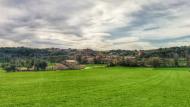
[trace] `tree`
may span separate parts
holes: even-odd
[[[174,53],[174,57],[175,65],[177,68],[179,66],[178,59],[179,59],[179,55],[176,53]]]
[[[125,58],[123,57],[120,63],[121,66],[125,66],[134,67],[139,66],[138,59],[136,58]]]
[[[25,66],[27,69],[28,70],[34,66],[34,60],[28,60],[25,62]]]
[[[161,61],[159,57],[151,57],[150,59],[149,57],[148,64],[149,64],[154,67],[160,67],[161,63]]]
[[[81,55],[77,55],[76,58],[76,60],[80,63],[82,63],[82,56]]]
[[[12,72],[16,71],[16,66],[13,64],[2,64],[2,68],[8,72]]]
[[[107,66],[111,66],[110,67],[118,65],[118,63],[116,59],[110,59],[110,60],[107,65]]]
[[[47,66],[48,65],[46,61],[38,60],[36,61],[35,61],[34,65],[34,69],[38,71],[39,70],[45,70]]]
[[[186,59],[187,67],[190,67],[190,57],[189,50],[186,49],[185,51],[185,55]]]

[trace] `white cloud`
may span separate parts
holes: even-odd
[[[23,46],[23,45],[10,40],[2,39],[0,39],[0,47],[18,47]],[[6,45],[5,46],[5,44],[6,44]]]
[[[17,16],[18,17],[23,15],[23,12],[21,10],[13,8],[7,7],[0,5],[0,16],[1,14],[0,20],[0,24],[5,24],[11,22],[10,18]]]

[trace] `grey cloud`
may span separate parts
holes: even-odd
[[[160,42],[164,42],[189,39],[189,36],[185,36],[184,37],[182,33],[178,38],[171,38],[167,37],[163,39],[154,38],[150,39],[144,38],[147,36],[142,34],[138,34],[139,31],[144,33],[153,31],[157,31],[167,26],[168,28],[168,23],[165,22],[181,23],[176,21],[178,18],[180,22],[184,20],[180,19],[182,15],[174,14],[175,10],[180,11],[189,10],[190,4],[189,0],[162,0],[154,2],[147,3],[142,2],[140,6],[140,10],[135,11],[128,14],[124,12],[119,14],[111,14],[115,9],[121,10],[127,9],[119,6],[125,4],[123,0],[116,1],[114,0],[103,0],[105,1],[97,0],[98,1],[86,0],[82,1],[76,0],[0,0],[0,5],[8,8],[12,8],[20,11],[22,14],[18,16],[9,16],[7,17],[9,21],[0,25],[0,39],[4,39],[19,43],[25,45],[22,41],[25,40],[30,40],[32,47],[45,46],[55,46],[64,48],[71,47],[77,47],[77,43],[84,44],[84,48],[89,46],[84,42],[89,42],[91,47],[97,47],[96,44],[102,45],[102,47],[110,43],[106,43],[107,40],[112,40],[120,38],[131,37],[136,37],[140,39],[132,43],[145,42],[152,44],[150,45],[155,45]],[[56,39],[39,38],[36,33],[44,33],[47,37],[51,36],[51,33],[61,35],[63,35],[67,40],[77,42],[73,43],[67,41]],[[114,20],[114,17],[122,19],[118,21],[123,21],[123,23],[119,22],[115,23],[109,23]],[[94,35],[97,33],[103,33],[110,34],[110,36]],[[129,20],[128,17],[133,18],[127,24],[124,20]],[[122,42],[113,44],[114,45],[120,46],[120,44],[126,44]],[[181,25],[186,29],[190,24],[185,25]],[[18,31],[16,30],[23,27],[23,31]],[[134,48],[138,48],[140,47],[134,44]],[[97,6],[99,10],[95,11]],[[109,11],[109,7],[114,7],[112,8]],[[118,24],[125,24],[124,26]],[[189,15],[182,17],[188,17]],[[158,35],[156,32],[154,35]],[[167,33],[162,35],[168,35]],[[129,9],[124,11],[131,10]],[[111,15],[113,18],[110,18]],[[128,6],[126,3],[126,7]],[[112,46],[109,47],[112,48]]]
[[[187,35],[183,36],[174,38],[166,39],[147,39],[145,38],[141,40],[144,41],[153,43],[158,44],[162,43],[175,42],[177,41],[180,42],[178,41],[183,42],[187,42],[187,40],[190,40],[190,35]]]
[[[146,31],[153,30],[161,28],[159,27],[155,26],[157,27],[151,27],[143,29]]]
[[[80,3],[76,1],[75,3],[68,1],[70,0],[65,0],[63,1],[57,0],[57,4],[51,6],[47,0],[47,2],[42,0],[5,0],[7,1],[3,1],[3,4],[7,6],[13,8],[11,7],[16,8],[21,10],[25,10],[26,14],[25,12],[24,15],[20,17],[10,17],[11,23],[8,23],[2,26],[0,26],[0,37],[6,39],[10,39],[10,40],[18,42],[20,40],[25,39],[29,39],[33,41],[36,39],[34,34],[33,33],[29,33],[17,34],[18,33],[14,32],[14,29],[21,27],[27,27],[29,32],[39,30],[44,27],[46,27],[52,29],[52,28],[58,30],[56,31],[43,31],[43,30],[40,32],[60,33],[69,34],[73,34],[77,36],[80,36],[81,34],[79,28],[78,28],[75,26],[71,26],[67,25],[66,21],[69,17],[68,18],[69,14],[74,14],[74,13],[77,9],[79,12],[81,8],[87,8],[85,7],[89,6],[84,3]],[[71,29],[68,31],[63,31],[66,29]],[[60,5],[60,1],[61,3],[63,5]]]
[[[190,6],[190,2],[187,0],[183,0],[179,1],[175,0],[163,0],[165,1],[156,2],[149,4],[143,5],[139,11],[135,12],[134,12],[129,16],[133,17],[133,19],[127,26],[110,31],[110,32],[112,35],[112,39],[118,38],[118,35],[121,39],[122,37],[131,36],[139,36],[143,34],[134,34],[135,31],[139,31],[139,30],[144,32],[151,31],[159,30],[161,28],[165,28],[163,27],[168,26],[166,22],[180,23],[181,22],[176,22],[174,21],[182,16],[175,16],[177,15],[173,13],[173,10],[177,10],[178,9],[182,11],[186,10],[187,11],[188,11]],[[166,42],[172,39],[169,38],[171,37],[165,36],[164,40],[154,40],[158,38],[152,38],[153,40],[149,41],[147,42],[151,42],[154,46],[154,42],[160,42],[160,41],[164,42],[164,41]],[[143,41],[147,38],[143,38],[143,36],[142,36],[139,38],[143,40],[140,41]],[[175,39],[175,38],[171,40],[173,41],[177,40],[180,38]],[[188,27],[188,25],[184,25],[184,27]],[[155,37],[153,36],[157,34],[155,34],[151,36]],[[164,34],[162,35],[166,35],[168,34]],[[190,17],[190,14],[189,15]]]

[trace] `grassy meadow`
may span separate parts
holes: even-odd
[[[0,75],[0,107],[190,107],[190,75],[189,68],[157,68],[159,69],[151,68],[138,68],[116,67],[108,68],[92,65],[87,68],[89,69],[79,70],[53,71],[43,72],[26,72],[6,73],[1,70]]]

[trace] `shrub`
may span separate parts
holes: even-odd
[[[10,72],[15,72],[16,70],[16,66],[13,64],[2,64],[2,67],[5,71]]]
[[[190,67],[190,58],[185,59],[187,60],[187,65],[186,63],[187,67]]]
[[[135,67],[138,66],[138,63],[136,59],[128,59],[124,60],[121,64],[123,66]]]
[[[36,61],[35,61],[34,66],[35,70],[38,70],[36,71],[41,70],[45,70],[48,65],[46,61],[38,60]]]
[[[118,65],[114,60],[112,60],[108,62],[107,65],[108,67],[112,67]]]
[[[162,65],[164,67],[175,67],[175,63],[174,59],[164,59]]]
[[[153,67],[160,67],[161,65],[161,61],[159,57],[152,57],[148,59],[148,64],[152,66]]]

